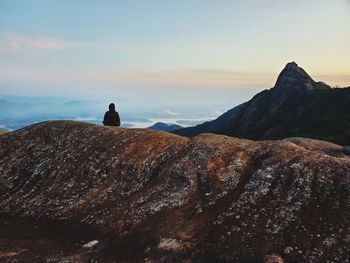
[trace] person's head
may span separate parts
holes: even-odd
[[[114,103],[110,103],[109,106],[109,110],[111,111],[115,111],[115,104]]]

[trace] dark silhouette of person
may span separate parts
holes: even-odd
[[[111,103],[109,106],[109,111],[106,112],[104,116],[103,124],[109,126],[120,126],[120,118],[118,112],[116,112],[114,103]]]

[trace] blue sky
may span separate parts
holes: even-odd
[[[283,1],[271,0],[226,1],[222,0],[134,1],[116,1],[60,0],[40,1],[0,0],[0,94],[90,96],[108,96],[121,93],[128,97],[141,97],[175,98],[174,101],[190,101],[197,96],[217,104],[234,105],[248,98],[258,91],[273,86],[277,75],[287,62],[294,60],[315,78],[334,85],[350,86],[350,2],[346,0],[287,0]]]

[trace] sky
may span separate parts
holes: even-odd
[[[333,86],[350,86],[350,0],[344,0],[205,0],[178,0],[174,1],[154,0],[141,1],[137,0],[49,0],[0,0],[0,95],[100,97],[133,98],[139,103],[148,104],[163,100],[185,106],[191,104],[205,105],[205,102],[223,106],[218,111],[243,102],[259,91],[273,86],[278,74],[287,62],[295,61],[317,80],[321,80]]]

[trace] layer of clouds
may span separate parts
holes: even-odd
[[[184,71],[123,72],[113,71],[76,70],[56,69],[34,68],[8,67],[0,67],[0,84],[5,83],[22,84],[30,86],[37,85],[51,87],[55,86],[66,87],[80,87],[83,89],[89,89],[89,87],[99,87],[100,90],[108,90],[109,87],[143,87],[148,88],[187,87],[195,89],[201,89],[217,87],[218,88],[231,89],[249,87],[260,87],[263,89],[273,87],[279,72],[271,73],[238,72],[230,71],[204,71],[200,70]],[[338,86],[343,87],[350,86],[350,75],[317,75],[312,77],[317,81],[323,81],[332,86]],[[176,114],[176,112],[169,112],[169,114]]]
[[[0,37],[0,46],[1,50],[5,50],[28,49],[51,50],[60,50],[70,48],[74,46],[74,44],[65,41],[61,39],[47,38],[34,38],[20,35],[12,34]]]
[[[174,116],[179,115],[179,113],[171,111],[172,110],[166,110],[165,112],[166,114]]]
[[[62,86],[69,86],[76,85],[80,86],[98,83],[101,87],[111,85],[129,85],[151,87],[149,86],[164,87],[228,87],[226,88],[249,86],[259,86],[272,87],[276,78],[276,74],[250,73],[242,73],[226,71],[203,71],[199,70],[185,71],[178,71],[124,72],[102,71],[98,72],[93,70],[87,71],[77,70],[75,71],[60,69],[29,68],[15,67],[0,67],[0,82],[26,83],[47,85],[52,84],[58,84]]]
[[[135,45],[109,42],[110,43],[100,42],[81,42],[71,41],[61,38],[37,37],[23,35],[11,33],[3,34],[0,33],[0,52],[9,53],[9,54],[31,52],[51,51],[53,52],[57,51],[61,51],[73,49],[94,49],[100,51],[116,52],[129,50],[136,47]]]

